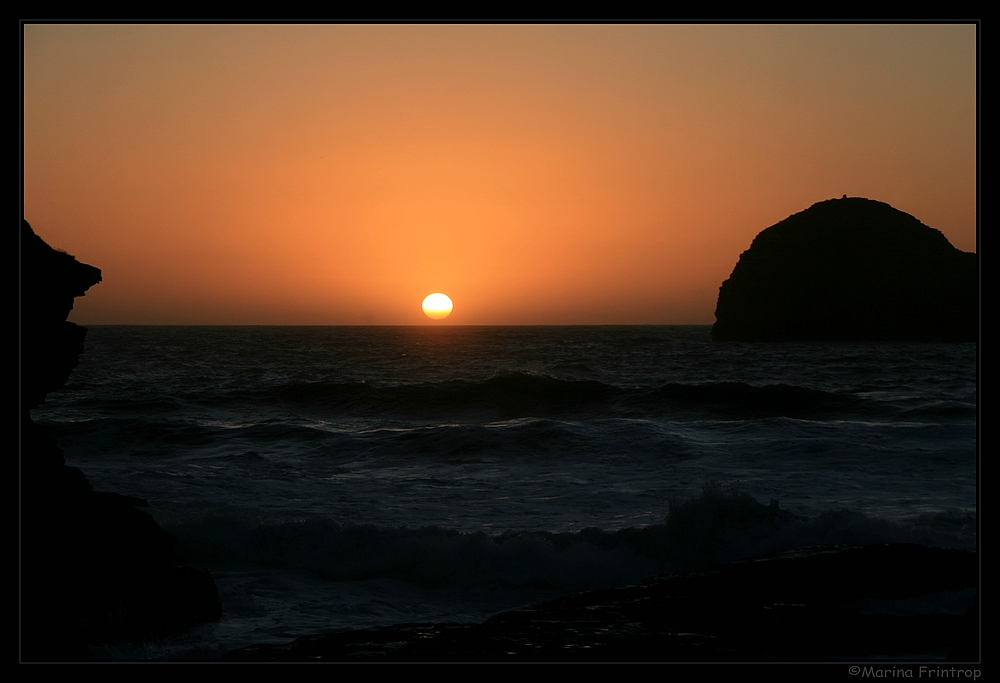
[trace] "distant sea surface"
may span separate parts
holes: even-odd
[[[655,574],[820,543],[912,542],[974,550],[976,503],[976,346],[972,344],[715,344],[704,326],[468,327],[227,327],[91,326],[82,360],[67,384],[32,414],[58,438],[71,465],[81,468],[95,488],[149,499],[148,511],[177,541],[178,562],[211,569],[221,591],[223,619],[166,641],[117,644],[95,650],[95,657],[205,659],[251,643],[279,643],[306,634],[407,622],[478,622],[499,611],[573,592],[633,583]]]

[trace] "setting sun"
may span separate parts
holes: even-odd
[[[979,410],[981,18],[931,23],[90,23],[20,20],[19,433],[19,660],[24,661],[541,661],[814,662],[821,653],[856,678],[912,675],[916,659],[980,662]],[[870,605],[890,584],[894,609]]]
[[[424,298],[422,305],[423,312],[430,318],[434,320],[444,319],[450,315],[453,309],[453,305],[452,301],[447,295],[440,293],[433,293]]]

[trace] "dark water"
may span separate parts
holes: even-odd
[[[103,650],[98,656],[209,657],[251,642],[277,642],[312,632],[411,621],[479,621],[493,612],[571,591],[629,583],[657,573],[817,543],[906,541],[974,548],[976,473],[976,345],[967,344],[713,344],[705,327],[91,327],[81,364],[63,390],[51,396],[34,417],[55,430],[71,464],[82,468],[95,487],[148,498],[152,515],[178,539],[182,562],[211,568],[223,592],[224,620],[168,642],[121,645]]]

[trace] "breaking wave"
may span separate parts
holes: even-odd
[[[975,519],[967,515],[931,515],[906,525],[884,521],[849,510],[834,510],[809,519],[793,515],[773,501],[766,505],[736,488],[710,484],[697,497],[673,503],[663,524],[609,531],[592,528],[576,532],[462,532],[434,526],[383,528],[371,525],[341,524],[319,518],[270,523],[234,510],[220,510],[193,520],[164,525],[178,537],[183,562],[305,570],[332,582],[390,578],[425,587],[458,588],[491,585],[577,591],[625,585],[659,573],[697,570],[721,563],[800,547],[833,544],[911,543],[967,549],[975,549]]]

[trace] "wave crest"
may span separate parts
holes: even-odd
[[[319,517],[289,522],[264,522],[229,511],[221,511],[198,520],[164,526],[178,537],[184,561],[220,565],[249,565],[309,571],[330,581],[345,581],[391,578],[422,586],[453,588],[495,585],[578,591],[628,584],[659,573],[689,571],[721,563],[810,545],[909,542],[968,549],[975,546],[975,520],[959,515],[926,517],[907,527],[846,510],[831,511],[812,519],[797,517],[772,500],[767,506],[736,488],[709,483],[697,497],[673,503],[663,524],[609,531],[593,528],[575,532],[508,532],[496,534],[450,530],[435,526],[382,528],[371,525],[339,524]]]

